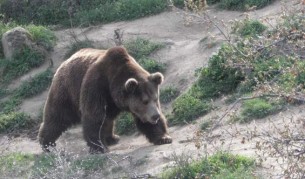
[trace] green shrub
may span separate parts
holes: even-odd
[[[238,178],[257,178],[252,174],[255,168],[255,160],[247,157],[221,152],[217,153],[207,158],[204,158],[198,161],[189,161],[189,158],[185,157],[178,157],[175,162],[176,162],[177,166],[162,173],[160,177],[165,179],[178,178],[200,178],[204,176],[206,178],[219,178],[223,177],[225,178],[229,178],[229,176],[235,176]]]
[[[279,102],[270,102],[265,99],[256,98],[258,99],[253,99],[245,101],[242,106],[241,117],[241,122],[248,122],[253,119],[260,119],[279,111],[282,107]]]
[[[167,87],[163,89],[160,90],[160,102],[163,103],[168,103],[172,101],[174,99],[179,96],[179,92],[177,88],[175,88],[170,86],[168,87]]]
[[[93,42],[89,40],[85,40],[81,41],[76,41],[69,46],[67,51],[65,55],[65,58],[68,58],[81,49],[86,48],[94,48]]]
[[[267,28],[267,26],[266,26],[259,21],[257,20],[245,19],[245,20],[235,23],[233,27],[232,28],[234,33],[241,35],[243,37],[256,37],[258,35],[262,34]]]
[[[156,72],[164,72],[165,70],[165,64],[163,63],[158,62],[155,60],[148,57],[150,54],[157,50],[158,50],[165,46],[164,45],[159,43],[152,42],[149,40],[141,38],[138,37],[138,38],[130,40],[124,43],[124,45],[128,51],[138,62],[141,66],[149,72],[151,73]]]
[[[11,19],[22,24],[32,23],[46,25],[61,25],[65,26],[76,25],[87,25],[99,23],[105,23],[114,21],[127,20],[138,18],[159,13],[165,10],[167,6],[167,1],[161,0],[118,0],[114,1],[104,0],[83,1],[83,0],[75,2],[56,0],[49,0],[25,1],[23,0],[17,3],[9,0],[4,0],[1,4],[0,13],[4,14],[6,20]]]
[[[207,0],[207,4],[209,5],[218,3],[222,0]]]
[[[4,67],[4,70],[3,75],[1,80],[5,83],[6,83],[24,74],[29,71],[31,69],[39,66],[44,62],[45,58],[45,54],[43,54],[37,51],[34,51],[28,48],[24,48],[20,53],[14,55],[12,60],[5,60],[7,59],[1,60],[1,65],[5,66]]]
[[[2,87],[0,87],[0,99],[8,94],[8,90]]]
[[[120,115],[116,121],[115,126],[115,131],[120,135],[129,135],[135,132],[136,131],[136,127],[135,123],[133,119],[133,116],[129,113],[125,112]]]
[[[29,126],[30,123],[29,122],[30,117],[24,113],[20,112],[11,112],[9,113],[0,113],[0,132],[6,132],[22,128]]]
[[[14,111],[19,104],[21,104],[21,103],[24,98],[31,97],[40,93],[48,88],[51,83],[53,76],[53,72],[49,69],[35,76],[31,79],[22,83],[17,89],[11,92],[11,97],[7,100],[3,102],[0,103],[0,112],[6,113]]]
[[[186,122],[190,122],[194,120],[200,116],[208,112],[211,108],[210,104],[207,102],[196,98],[187,93],[186,93],[176,99],[173,104],[173,108],[172,115],[169,120],[171,124],[182,124]]]
[[[21,86],[16,89],[13,93],[14,96],[20,98],[24,99],[25,98],[31,97],[40,93],[47,89],[50,85],[53,77],[53,73],[50,69],[46,70],[46,71],[39,74],[38,74],[28,81],[25,82],[21,84]]]
[[[21,104],[22,101],[21,98],[16,97],[13,97],[9,98],[9,99],[5,101],[0,103],[0,112],[5,113],[7,113],[15,111],[16,107]]]
[[[158,72],[164,72],[166,67],[164,63],[157,62],[156,60],[148,58],[140,58],[138,61],[141,66],[146,70],[151,73]]]
[[[241,0],[243,1],[237,0],[220,0],[220,2],[219,7],[224,9],[233,10],[246,10],[250,8],[251,7],[256,6],[258,8],[262,8],[272,3],[275,0]]]
[[[200,99],[211,98],[220,96],[222,94],[227,94],[234,91],[238,85],[244,78],[241,72],[237,69],[231,67],[227,65],[227,57],[229,53],[233,53],[231,47],[223,45],[216,55],[214,55],[210,58],[208,66],[199,70],[199,78],[192,87],[190,93]]]
[[[29,25],[25,27],[29,32],[31,35],[33,39],[37,44],[41,45],[47,50],[51,50],[55,44],[56,40],[56,36],[55,35],[52,31],[45,27],[43,26]]]

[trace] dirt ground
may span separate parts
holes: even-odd
[[[161,13],[161,14],[132,21],[120,22],[80,29],[80,28],[60,30],[55,32],[58,39],[57,43],[52,54],[52,58],[54,62],[54,71],[65,60],[64,56],[67,46],[72,42],[71,33],[76,34],[78,38],[82,39],[87,38],[95,42],[96,45],[102,47],[109,47],[114,46],[113,38],[114,30],[120,28],[124,33],[123,39],[142,37],[146,38],[166,44],[166,47],[156,52],[153,56],[156,59],[167,64],[167,71],[164,73],[165,81],[162,87],[170,86],[174,86],[183,92],[197,79],[194,75],[195,69],[207,65],[209,57],[216,52],[221,44],[225,39],[218,29],[203,21],[198,22],[198,19],[189,20],[181,11],[176,10]],[[140,174],[148,173],[152,175],[160,173],[164,167],[173,163],[172,156],[174,154],[180,155],[186,153],[196,158],[208,153],[212,153],[217,150],[223,150],[254,157],[258,154],[255,148],[256,141],[260,139],[250,137],[250,131],[259,129],[261,132],[268,128],[268,119],[253,122],[247,125],[227,123],[228,117],[224,117],[220,123],[222,125],[208,134],[201,134],[195,133],[199,128],[202,121],[209,119],[220,119],[230,107],[224,104],[223,99],[219,99],[218,101],[214,102],[217,109],[200,118],[194,123],[182,126],[169,127],[170,134],[173,138],[173,143],[169,145],[165,145],[155,146],[149,143],[142,135],[136,134],[129,136],[121,136],[121,140],[117,145],[110,147],[110,154],[117,154],[123,156],[129,156],[135,161],[145,161],[143,164],[133,168],[133,172]],[[244,18],[248,15],[253,18],[264,20],[267,16],[270,19],[266,25],[274,25],[275,19],[278,18],[283,7],[293,7],[299,5],[296,0],[290,1],[276,1],[272,4],[262,9],[246,13],[220,10],[215,9],[212,5],[206,12],[211,17],[221,20],[226,24],[230,25],[231,20]],[[2,135],[0,141],[0,150],[11,151],[20,151],[28,153],[40,154],[42,152],[37,141],[21,136],[14,138],[9,138],[5,135]],[[67,151],[83,155],[87,155],[88,151],[82,136],[80,126],[69,130],[62,135],[58,141],[58,147],[63,148]],[[48,92],[46,91],[41,94],[32,98],[25,100],[20,107],[20,110],[25,112],[34,117],[38,117],[46,99]],[[294,107],[269,118],[271,121],[281,127],[286,122],[282,119],[298,120],[304,116],[304,112],[303,107]],[[269,157],[262,165],[261,169],[257,172],[262,176],[269,176],[280,173],[280,169],[276,168],[272,170],[270,168],[275,159]],[[22,81],[27,79],[46,68],[47,64],[16,80],[10,86],[10,88],[16,88]],[[195,144],[199,135],[208,140],[199,142],[202,146],[198,149]],[[165,112],[169,112],[170,104],[164,107]],[[244,138],[249,139],[242,143]],[[207,41],[201,42],[206,37]],[[220,23],[219,25],[227,31]]]

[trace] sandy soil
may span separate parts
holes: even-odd
[[[206,65],[210,56],[217,51],[220,45],[225,39],[217,29],[204,22],[198,23],[192,22],[186,25],[185,16],[179,11],[175,11],[165,12],[158,15],[144,18],[133,21],[113,23],[105,25],[96,26],[84,29],[70,29],[57,31],[58,42],[52,55],[54,63],[54,71],[64,60],[65,48],[72,40],[70,36],[71,32],[75,33],[80,39],[87,38],[95,42],[98,46],[105,47],[109,47],[114,45],[112,38],[115,29],[121,29],[124,33],[124,39],[139,37],[143,37],[166,44],[165,48],[160,50],[153,55],[154,58],[167,64],[167,69],[165,73],[165,81],[162,87],[169,86],[174,86],[184,92],[195,80],[194,73],[195,69]],[[194,132],[198,130],[201,121],[212,118],[219,119],[226,111],[229,107],[220,100],[214,104],[220,107],[205,116],[198,119],[196,123],[183,126],[178,126],[170,127],[170,133],[173,138],[173,143],[169,145],[153,146],[142,135],[136,134],[129,136],[122,136],[120,143],[110,148],[112,154],[117,154],[123,156],[130,156],[134,161],[145,160],[144,164],[138,166],[132,170],[138,174],[149,173],[153,175],[160,173],[165,166],[173,163],[172,158],[173,154],[178,154],[186,153],[196,158],[206,153],[212,153],[218,149],[229,150],[235,153],[244,154],[250,156],[255,156],[255,139],[248,140],[250,142],[241,143],[243,137],[249,138],[249,131],[254,130],[255,126],[261,129],[267,129],[267,125],[266,120],[255,121],[247,125],[235,124],[229,124],[226,122],[229,118],[225,117],[221,123],[222,127],[216,129],[207,134],[199,134],[211,137],[206,141],[199,141],[202,145],[206,143],[207,147],[196,148],[195,143],[197,134]],[[13,151],[22,151],[37,154],[42,153],[36,140],[32,140],[25,137],[9,138],[2,134],[0,141],[0,146],[1,150],[5,149],[6,152]],[[80,154],[87,155],[87,149],[84,141],[83,141],[80,127],[76,127],[63,134],[58,141],[59,147],[71,152]],[[249,16],[259,19],[270,18],[270,24],[274,23],[273,18],[278,17],[283,3],[289,4],[285,7],[293,7],[297,1],[277,1],[269,6],[260,10],[249,12]],[[45,101],[47,95],[47,91],[35,97],[25,100],[20,107],[20,110],[30,114],[34,117],[37,117]],[[240,12],[224,11],[220,11],[210,7],[207,13],[212,17],[222,20],[228,25],[231,20],[244,18],[245,14]],[[272,121],[281,126],[283,122],[278,115],[284,115],[284,118],[292,118],[296,120],[304,116],[304,111],[296,107],[282,113],[271,117]],[[268,169],[275,159],[268,159],[264,164],[260,172],[263,176],[269,176],[268,172],[275,174],[280,171],[276,169],[272,171]],[[21,78],[16,80],[10,87],[15,88],[19,82],[45,69],[44,65]],[[211,48],[207,48],[208,43],[212,43],[216,45]],[[209,39],[202,44],[200,41],[207,37]]]

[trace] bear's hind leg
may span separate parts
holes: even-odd
[[[47,123],[45,122],[41,124],[39,131],[39,142],[42,147],[43,151],[48,152],[49,152],[49,147],[55,147],[56,145],[55,141],[59,138],[62,133],[67,130],[68,126],[58,124],[49,122]]]

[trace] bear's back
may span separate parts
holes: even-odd
[[[106,52],[105,50],[92,49],[86,48],[88,49],[81,49],[60,65],[55,74],[53,79],[50,91],[52,97],[56,98],[69,97],[72,104],[78,105],[79,101],[79,95],[82,82],[85,75],[90,66],[95,63],[98,59],[102,59],[105,56]]]

